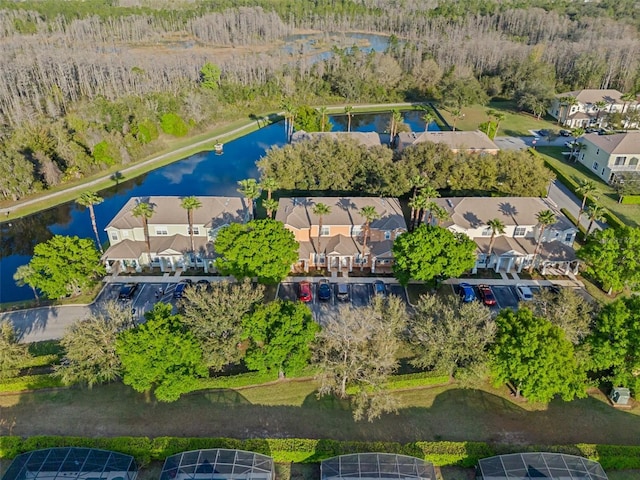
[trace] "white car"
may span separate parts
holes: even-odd
[[[517,294],[521,301],[529,301],[533,300],[533,294],[531,290],[528,286],[520,284],[517,284],[516,287]]]
[[[570,141],[568,141],[564,143],[565,148],[566,147],[573,148],[574,146],[574,142]]]

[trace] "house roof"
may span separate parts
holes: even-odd
[[[593,104],[599,101],[604,101],[608,103],[624,103],[624,101],[620,98],[623,94],[617,90],[613,89],[583,89],[559,94],[555,96],[559,98],[570,96],[576,98],[580,103],[587,104]]]
[[[189,236],[181,235],[173,235],[171,236],[150,237],[150,251],[158,255],[181,255],[191,250],[191,241]],[[137,259],[148,250],[145,241],[137,241],[126,239],[118,243],[111,245],[104,254],[103,258],[111,260],[126,260]],[[196,253],[205,258],[211,258],[215,253],[212,242],[209,241],[207,237],[199,236],[194,236],[194,245]]]
[[[505,225],[530,226],[539,224],[535,214],[543,210],[551,210],[556,214],[557,220],[553,227],[563,230],[570,229],[573,225],[560,211],[556,205],[548,199],[536,197],[451,197],[449,198],[439,198],[434,200],[437,204],[446,209],[450,216],[450,220],[442,223],[442,226],[456,225],[466,230],[486,226],[488,221],[496,218],[501,220]]]
[[[349,138],[354,140],[358,143],[367,147],[380,146],[382,142],[379,134],[375,132],[307,132],[303,130],[294,132],[292,136],[291,141],[294,143],[316,139],[325,138],[330,138],[338,141]]]
[[[640,155],[640,131],[629,132],[609,135],[600,135],[596,133],[587,134],[583,136],[584,139],[601,149],[610,154],[633,155]]]
[[[128,260],[139,259],[142,253],[146,251],[146,245],[144,241],[135,241],[128,239],[126,239],[118,243],[112,245],[107,249],[103,255],[103,258],[113,260]]]
[[[360,251],[358,246],[352,237],[343,235],[339,235],[335,235],[326,239],[321,238],[320,246],[322,251],[328,255],[355,255]]]
[[[378,257],[389,257],[393,256],[392,253],[393,240],[382,240],[375,242],[370,242],[369,246],[369,250],[373,256]]]
[[[150,225],[188,225],[187,211],[181,207],[182,197],[174,196],[150,196],[146,197],[131,197],[122,208],[109,223],[106,228],[129,229],[142,227],[142,220],[133,216],[132,211],[138,203],[144,202],[150,204],[153,208],[154,214],[149,220]],[[193,210],[193,219],[194,225],[203,225],[209,228],[213,228],[232,223],[244,223],[248,217],[249,210],[246,205],[244,198],[236,197],[198,196],[197,198],[203,206]]]
[[[279,205],[275,219],[281,221],[286,225],[296,229],[308,229],[313,225],[318,225],[319,217],[313,213],[313,209],[318,203],[322,203],[330,207],[331,212],[323,217],[323,226],[343,226],[364,225],[365,221],[359,211],[366,206],[373,206],[381,217],[371,222],[371,228],[381,230],[395,230],[399,229],[406,230],[406,224],[398,198],[363,197],[288,197],[279,199]]]
[[[398,134],[399,144],[405,148],[408,146],[426,142],[440,143],[444,143],[452,149],[471,151],[478,151],[489,150],[496,151],[500,148],[483,132],[477,130],[475,131],[429,131],[420,133],[416,132],[402,132]]]

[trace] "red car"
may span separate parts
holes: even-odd
[[[496,305],[496,299],[491,289],[488,285],[478,285],[479,294],[482,300],[485,305],[490,306]]]
[[[299,300],[303,302],[308,303],[312,301],[312,293],[311,286],[310,282],[306,281],[303,281],[299,283]]]

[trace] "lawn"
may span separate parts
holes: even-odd
[[[317,398],[314,381],[306,380],[239,390],[222,390],[192,393],[173,403],[155,402],[119,383],[87,389],[71,389],[0,396],[0,410],[15,435],[142,436],[188,436],[333,438],[339,440],[397,441],[406,442],[421,440],[481,441],[532,444],[608,443],[635,444],[640,433],[640,408],[630,411],[618,411],[609,406],[601,393],[596,392],[588,398],[567,403],[557,400],[546,406],[513,401],[506,390],[484,386],[478,389],[449,385],[395,392],[399,405],[398,414],[387,415],[374,422],[354,422],[348,405],[331,397]],[[5,434],[4,428],[0,425],[0,434]]]
[[[492,101],[487,106],[477,105],[470,106],[460,109],[465,117],[456,121],[456,129],[461,130],[477,130],[479,125],[488,120],[487,111],[491,109],[499,111],[505,115],[505,120],[501,122],[499,127],[498,136],[531,136],[530,130],[549,129],[558,131],[560,127],[554,122],[544,119],[538,120],[530,113],[518,111],[512,102],[498,101]],[[439,106],[438,110],[450,125],[453,125],[453,119],[450,112]]]
[[[578,183],[586,179],[593,180],[597,188],[597,192],[594,196],[598,196],[600,204],[613,213],[622,221],[628,225],[636,227],[640,226],[640,205],[623,205],[618,203],[618,196],[612,187],[605,183],[600,178],[593,174],[579,162],[574,163],[566,161],[562,155],[563,147],[539,147],[537,150],[545,160],[551,165],[566,176],[574,180]]]

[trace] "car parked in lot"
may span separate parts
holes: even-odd
[[[516,287],[516,291],[518,296],[521,301],[529,301],[533,300],[533,293],[531,289],[527,286],[522,284],[517,284]]]
[[[319,300],[324,301],[331,301],[331,290],[330,283],[328,279],[322,279],[318,281],[318,288],[317,292]]]
[[[184,280],[177,284],[173,293],[173,298],[176,299],[181,299],[187,287],[191,286],[193,282],[190,280]]]
[[[476,300],[476,296],[472,286],[467,283],[459,283],[459,294],[461,299],[464,303],[468,303]]]
[[[564,146],[569,148],[573,148],[575,144],[576,143],[572,141],[568,141],[564,143]]]
[[[563,129],[559,131],[559,133],[560,135],[566,137],[571,136],[571,131],[564,129]]]
[[[138,288],[139,284],[135,283],[130,283],[123,285],[120,290],[118,297],[121,300],[131,300],[133,297]]]
[[[497,304],[496,299],[491,289],[488,285],[483,285],[478,286],[479,295],[485,305],[489,306],[493,306]]]
[[[550,132],[550,131],[546,129],[542,129],[538,131],[539,136],[544,137],[545,137],[549,136]]]
[[[305,303],[308,303],[312,301],[312,293],[311,286],[310,282],[306,281],[299,282],[299,287],[298,296],[299,300]]]
[[[337,286],[337,292],[336,296],[339,301],[344,302],[349,302],[350,300],[349,285],[346,283],[338,283]]]
[[[387,294],[387,290],[386,286],[384,282],[380,280],[376,280],[373,285],[373,291],[375,296],[381,296],[382,298],[386,298]]]

